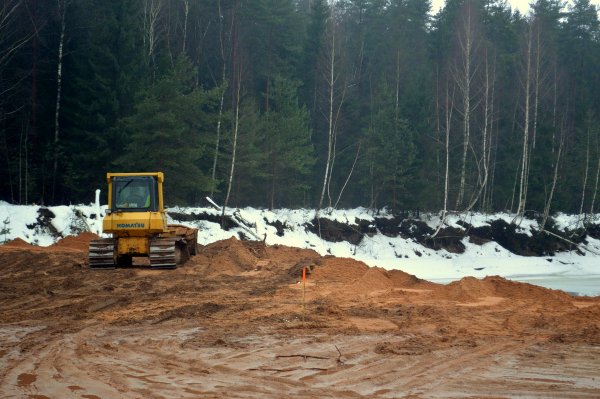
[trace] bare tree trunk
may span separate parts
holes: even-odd
[[[482,135],[482,160],[483,174],[482,181],[478,181],[479,185],[479,188],[471,200],[465,211],[469,211],[476,205],[480,198],[482,193],[487,187],[489,172],[489,161],[491,149],[491,138],[493,107],[493,102],[495,73],[490,68],[487,49],[485,52],[485,65],[484,88],[484,125]]]
[[[59,152],[59,134],[60,136],[59,122],[61,98],[62,78],[62,68],[63,50],[65,31],[65,17],[67,4],[66,0],[62,0],[62,6],[59,0],[58,5],[61,17],[61,32],[59,42],[57,73],[57,91],[55,109],[55,123],[54,146],[54,159],[53,166],[52,189],[52,202],[55,203],[55,192],[57,175]]]
[[[561,132],[559,147],[554,167],[554,171],[553,180],[551,188],[548,199],[545,206],[544,211],[543,219],[541,225],[540,230],[543,230],[545,226],[550,213],[551,205],[558,177],[558,172],[560,160],[564,145],[564,132]],[[561,126],[561,131],[563,128]]]
[[[435,138],[436,146],[436,192],[439,192],[438,187],[442,186],[441,185],[441,153],[440,149],[441,141],[441,126],[440,103],[440,78],[439,66],[436,67],[436,95],[435,102],[436,100],[435,109],[436,131],[436,140]],[[436,200],[440,200],[442,198],[436,198]]]
[[[554,69],[553,92],[553,107],[552,130],[552,155],[554,155],[555,148],[556,120],[557,110],[558,90],[557,85],[558,87],[557,70],[557,66],[555,61],[554,65]]]
[[[219,21],[219,25],[220,49],[222,65],[221,84],[223,87],[221,88],[220,99],[217,123],[217,130],[214,155],[213,160],[211,180],[212,178],[211,195],[214,195],[214,191],[216,190],[216,176],[221,134],[221,128],[223,116],[224,104],[224,100],[226,89],[226,65],[223,33],[223,17],[221,5],[221,0],[218,1]],[[231,32],[232,30],[234,17],[232,17],[231,26]]]
[[[595,181],[592,197],[590,208],[590,214],[594,214],[594,207],[597,194],[598,190],[600,173],[600,154],[597,153],[598,158],[597,167]]]
[[[19,154],[19,204],[28,204],[28,187],[29,183],[28,181],[29,175],[28,150],[29,144],[28,142],[29,136],[28,132],[29,128],[28,126],[23,126],[20,133]]]
[[[539,112],[540,94],[542,82],[542,45],[540,37],[541,29],[539,21],[530,21],[527,36],[527,72],[526,89],[525,130],[529,136],[529,124],[531,123],[532,127],[531,132],[531,138],[528,138],[528,146],[523,161],[524,169],[522,172],[522,177],[520,201],[517,216],[523,217],[527,201],[532,154],[536,144],[537,129],[539,117]],[[529,115],[532,113],[530,101],[530,95],[533,95],[533,116]],[[535,58],[534,65],[532,68],[532,52],[535,51]],[[534,45],[533,40],[535,40],[535,48],[531,49]]]
[[[184,21],[183,32],[182,49],[182,53],[185,54],[186,52],[187,32],[188,21],[189,9],[189,0],[183,0],[184,2]]]
[[[532,149],[535,149],[536,145],[537,130],[538,122],[539,105],[540,89],[540,70],[541,66],[540,63],[541,53],[540,32],[540,28],[541,27],[537,26],[536,33],[536,56],[534,82],[534,113],[532,135]]]
[[[331,48],[329,56],[329,66],[327,81],[329,92],[328,117],[328,150],[325,171],[321,193],[318,205],[318,210],[322,208],[325,192],[328,191],[329,187],[331,168],[333,160],[334,138],[335,133],[333,116],[334,104],[335,78],[335,60],[336,55],[335,46],[335,30],[334,7],[334,3],[332,6],[330,19],[331,27]]]
[[[463,9],[465,14],[463,23],[464,35],[459,34],[459,42],[461,53],[461,68],[456,73],[456,82],[462,93],[463,140],[460,180],[456,204],[457,209],[462,206],[465,194],[466,178],[466,169],[467,155],[470,144],[471,126],[471,115],[472,109],[471,98],[472,94],[471,83],[474,77],[475,69],[473,65],[474,42],[473,5],[471,2],[466,2]]]
[[[527,47],[526,54],[525,87],[524,125],[523,126],[523,144],[521,164],[521,172],[519,188],[519,200],[515,220],[519,217],[523,216],[525,210],[527,190],[527,179],[529,156],[529,134],[531,106],[530,104],[531,82],[531,67],[532,45],[532,26],[530,24],[526,42]]]
[[[156,63],[155,54],[157,45],[160,38],[159,22],[163,6],[162,0],[144,0],[143,5],[143,42],[146,46],[146,50],[152,71],[152,79],[154,80],[156,72]]]
[[[435,238],[444,224],[447,214],[449,190],[449,169],[450,147],[450,137],[452,117],[454,93],[452,93],[452,98],[450,98],[448,83],[446,80],[445,101],[444,125],[445,135],[445,152],[446,156],[445,163],[445,173],[444,196],[443,210],[439,225],[434,233],[431,237]]]
[[[233,140],[232,157],[230,170],[228,182],[228,187],[227,192],[222,211],[222,226],[224,223],[224,219],[225,209],[228,205],[229,200],[232,186],[233,182],[233,178],[235,170],[236,153],[237,147],[237,142],[239,127],[239,114],[240,102],[241,82],[242,74],[240,65],[239,67],[236,85],[235,100],[235,116],[233,136]]]
[[[587,132],[587,136],[586,155],[585,168],[581,198],[580,208],[579,212],[580,218],[583,213],[583,209],[585,200],[585,194],[587,186],[587,183],[589,171],[589,163],[590,153],[589,149],[590,143],[590,126],[588,126]]]
[[[528,151],[527,161],[525,173],[525,180],[523,198],[523,206],[525,207],[528,193],[532,154],[536,146],[536,142],[538,121],[541,78],[540,64],[541,55],[540,28],[539,23],[533,25],[532,29],[535,28],[535,64],[533,82],[534,97],[533,112],[532,129],[530,147]],[[523,212],[523,214],[525,209],[523,207]]]
[[[271,168],[271,180],[270,201],[270,205],[269,210],[275,209],[274,208],[274,201],[276,189],[276,183],[277,173],[275,165],[273,164]]]
[[[490,213],[493,209],[493,194],[495,177],[495,173],[497,162],[498,139],[498,135],[493,136],[495,144],[492,144],[493,148],[493,156],[490,156],[491,167],[490,184],[488,184],[487,194],[486,199],[484,202],[486,211]],[[496,131],[500,131],[497,128]]]
[[[338,208],[337,207],[341,199],[343,193],[352,175],[359,157],[360,152],[362,144],[363,143],[359,142],[358,145],[356,154],[350,171],[341,189],[337,199],[335,203],[334,208]]]
[[[2,125],[1,131],[2,135],[2,143],[3,151],[6,163],[6,167],[7,175],[5,178],[8,182],[9,187],[10,191],[10,202],[15,202],[15,196],[13,184],[14,184],[11,168],[10,156],[9,155],[13,150],[11,149],[10,153],[9,152],[6,135],[6,129],[4,115],[4,107],[0,99],[0,114]]]
[[[24,138],[24,128],[22,128],[20,133],[19,148],[19,165],[18,172],[19,170],[18,187],[18,203],[23,205],[23,155],[23,150],[25,146],[24,142],[26,142]]]

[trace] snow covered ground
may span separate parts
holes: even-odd
[[[315,210],[266,210],[245,208],[240,210],[228,209],[226,213],[244,220],[251,226],[251,234],[239,227],[224,231],[218,224],[205,220],[170,220],[199,228],[199,244],[206,244],[234,236],[239,237],[240,231],[247,236],[252,234],[264,239],[269,246],[278,244],[312,249],[323,255],[329,254],[340,257],[350,257],[364,262],[371,266],[378,266],[388,269],[400,269],[423,279],[444,283],[454,281],[466,276],[483,277],[491,275],[497,275],[510,279],[562,290],[579,295],[600,295],[600,240],[587,237],[587,245],[581,246],[582,252],[561,252],[554,256],[528,257],[513,254],[495,242],[490,242],[480,245],[469,242],[468,237],[462,240],[466,252],[459,254],[426,248],[413,240],[400,237],[389,237],[379,233],[364,236],[358,246],[345,242],[330,242],[307,230],[304,225],[315,218]],[[0,201],[0,242],[19,237],[30,243],[45,246],[52,244],[61,236],[76,234],[82,231],[101,233],[101,220],[107,207],[96,204],[47,207],[11,205]],[[319,216],[354,226],[358,220],[374,222],[375,218],[392,218],[383,210],[376,215],[364,208],[348,210],[321,211]],[[503,219],[510,223],[513,219],[513,215],[499,213],[490,215],[471,213],[448,216],[447,225],[460,228],[459,221],[464,221],[475,227],[487,225],[490,220]],[[168,212],[180,219],[194,219],[193,214],[220,215],[214,208],[173,207]],[[582,223],[581,216],[560,214],[553,217],[559,229],[573,229]],[[523,219],[517,231],[531,235],[531,229],[537,226],[536,221]],[[421,219],[434,229],[440,221],[438,215],[424,214]],[[272,224],[277,221],[284,225],[283,235],[277,235],[277,229]],[[600,219],[600,215],[595,215],[596,220]]]

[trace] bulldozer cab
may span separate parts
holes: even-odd
[[[154,212],[158,211],[158,182],[154,176],[113,176],[111,180],[112,192],[111,211],[144,212]]]

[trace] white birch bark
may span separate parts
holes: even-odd
[[[239,129],[239,113],[240,103],[241,81],[242,75],[240,66],[239,68],[236,87],[235,100],[235,118],[234,123],[233,138],[232,157],[229,176],[228,181],[228,186],[226,196],[224,203],[221,217],[222,219],[222,223],[224,222],[224,218],[225,210],[228,205],[229,200],[232,186],[233,182],[233,177],[235,172],[235,168],[237,145],[237,141]]]
[[[224,19],[221,6],[221,0],[218,1],[219,23],[219,28],[220,52],[222,64],[221,82],[222,86],[220,97],[219,108],[217,122],[217,128],[213,161],[211,177],[212,181],[211,192],[212,197],[216,188],[216,173],[218,162],[221,134],[221,128],[223,116],[224,105],[224,101],[226,90],[226,63],[225,56],[223,22]],[[233,17],[231,22],[233,25]]]
[[[476,205],[480,198],[482,193],[486,188],[488,183],[489,169],[489,161],[491,150],[491,135],[492,125],[493,105],[494,83],[494,72],[490,68],[488,56],[488,52],[486,49],[485,54],[485,65],[484,88],[484,125],[482,135],[482,158],[481,162],[483,170],[483,175],[478,183],[479,183],[479,187],[465,210],[467,213]]]
[[[53,176],[52,179],[52,202],[55,202],[55,192],[58,166],[59,150],[60,128],[59,121],[61,100],[62,78],[62,71],[63,49],[65,33],[65,18],[67,2],[63,0],[61,6],[61,1],[59,0],[58,5],[61,17],[61,30],[59,42],[58,54],[57,77],[57,90],[55,108],[55,121],[54,144]]]
[[[590,205],[590,209],[589,213],[593,216],[595,203],[599,185],[600,171],[600,154],[598,157],[597,167],[595,177],[595,181],[594,186],[591,203]]]
[[[188,18],[189,14],[189,0],[183,0],[184,4],[184,23],[183,30],[182,49],[182,53],[185,54],[186,53],[187,35]]]
[[[466,2],[464,8],[464,16],[462,30],[463,34],[459,34],[459,40],[461,63],[461,67],[456,73],[456,81],[457,85],[461,91],[462,98],[463,140],[459,189],[456,202],[456,208],[461,207],[464,201],[466,181],[466,171],[467,155],[470,144],[471,128],[471,118],[472,106],[471,102],[472,90],[471,85],[474,75],[475,69],[473,63],[474,44],[473,15],[472,2]]]
[[[555,161],[553,179],[551,188],[548,199],[547,199],[544,210],[543,219],[541,225],[540,230],[543,230],[548,219],[550,213],[551,205],[553,198],[558,177],[558,172],[560,160],[564,145],[564,132],[561,132],[559,148],[558,149],[557,156]]]
[[[449,177],[450,155],[450,140],[451,126],[453,107],[453,102],[454,92],[452,95],[452,100],[450,97],[448,83],[446,81],[445,100],[444,125],[445,139],[445,172],[444,195],[443,209],[439,225],[431,238],[435,238],[438,234],[445,222],[447,214],[449,189]]]
[[[155,77],[156,69],[156,65],[155,54],[159,39],[160,39],[160,34],[159,24],[163,6],[162,0],[144,0],[143,5],[143,42],[146,47],[146,53],[152,69],[153,78]]]
[[[526,175],[528,171],[529,143],[529,136],[531,105],[530,106],[531,92],[531,81],[532,34],[532,25],[530,24],[528,29],[528,33],[526,39],[526,47],[525,61],[526,65],[525,72],[525,89],[524,98],[525,102],[524,109],[523,138],[523,142],[521,162],[521,169],[519,187],[519,191],[518,206],[515,218],[522,217],[525,211],[527,182]]]
[[[585,165],[585,169],[582,188],[579,214],[582,218],[585,199],[585,194],[587,186],[588,175],[589,171],[589,163],[590,153],[589,149],[590,143],[590,128],[588,125],[587,134],[586,156]]]
[[[333,118],[334,102],[335,80],[335,68],[336,54],[334,8],[334,4],[332,4],[330,20],[331,47],[329,57],[327,82],[328,88],[328,151],[322,188],[317,210],[321,209],[323,204],[325,194],[329,188],[331,170],[331,166],[333,158],[334,140],[334,122]]]

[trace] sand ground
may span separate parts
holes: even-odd
[[[320,256],[313,251],[230,239],[199,248],[199,254],[177,270],[147,270],[142,261],[134,268],[90,271],[86,259],[87,243],[95,236],[86,233],[45,248],[33,247],[17,239],[0,248],[0,398],[12,398],[326,398],[600,398],[600,298],[572,297],[565,293],[493,277],[480,280],[469,278],[447,285],[433,284],[402,272],[371,268],[355,260]],[[310,270],[305,287],[300,279],[303,267]]]

